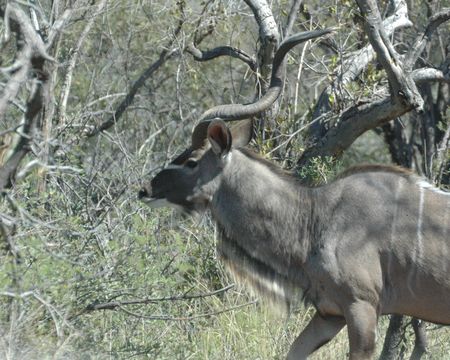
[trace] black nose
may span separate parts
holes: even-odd
[[[148,192],[145,188],[141,188],[143,189],[139,190],[138,194],[138,198],[141,199],[145,197],[148,197]]]

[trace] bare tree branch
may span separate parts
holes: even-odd
[[[440,184],[442,180],[445,167],[447,160],[446,160],[444,155],[446,154],[449,149],[450,145],[450,126],[448,126],[441,141],[437,147],[436,156],[436,162],[438,165],[438,170],[436,175],[434,179],[434,181]]]
[[[298,166],[305,165],[311,158],[319,156],[336,156],[342,153],[359,136],[366,131],[381,125],[415,108],[414,104],[400,100],[394,96],[389,99],[379,100],[372,103],[353,106],[339,115],[329,115],[328,122],[331,117],[337,125],[325,132],[323,125],[317,126],[313,130],[313,135],[311,144],[299,159]],[[446,61],[441,70],[429,68],[415,70],[407,76],[407,83],[430,81],[449,82],[450,72],[449,65]],[[358,63],[362,64],[367,61],[368,47],[361,52],[361,58],[349,65],[349,70],[342,75],[342,80],[348,82],[354,79],[357,73],[352,70],[362,71],[363,67],[358,67]],[[398,12],[389,21],[392,25],[396,22],[404,26],[410,24],[406,16],[406,5],[400,0],[400,4],[404,4],[405,8],[397,7]],[[427,28],[435,31],[437,24],[442,24],[447,17],[447,12],[443,10]],[[325,106],[329,99],[322,99],[321,107],[315,109],[315,116],[330,112],[329,105]],[[389,79],[394,78],[391,74],[400,71],[401,78],[406,75],[398,65],[391,73]],[[390,56],[388,49],[384,44],[377,45],[385,55]],[[376,42],[381,41],[381,36],[376,35]],[[394,30],[393,26],[388,28],[387,33]],[[327,95],[326,91],[321,97]],[[430,35],[430,30],[426,31]],[[414,83],[414,88],[417,89]]]
[[[21,64],[17,71],[13,75],[9,80],[3,92],[3,96],[0,100],[0,121],[5,117],[6,110],[8,103],[15,99],[18,93],[21,86],[27,79],[28,72],[30,68],[31,50],[27,46],[22,52],[19,58],[16,62]]]
[[[392,102],[391,97],[385,99],[371,102],[367,104],[359,105],[354,106],[343,112],[338,118],[337,125],[329,130],[318,142],[307,149],[302,155],[296,165],[303,166],[312,158],[316,157],[331,156],[333,157],[338,156],[353,143],[355,139],[368,130],[372,129],[400,116],[413,109],[411,105],[409,107],[397,102]]]
[[[73,10],[71,9],[66,9],[62,15],[57,19],[55,21],[52,25],[48,38],[46,42],[46,47],[48,48],[52,46],[54,42],[58,35],[71,18]]]
[[[415,82],[420,83],[433,81],[450,83],[450,68],[447,68],[445,72],[439,69],[429,68],[423,68],[412,71],[411,76]]]
[[[27,103],[27,107],[24,124],[20,134],[20,139],[14,150],[12,155],[8,159],[2,168],[0,168],[0,191],[12,186],[13,180],[16,172],[21,161],[28,152],[30,151],[29,144],[33,136],[34,129],[35,129],[38,116],[37,116],[41,109],[43,103],[42,99],[43,83],[46,79],[42,76],[43,72],[43,58],[39,63],[32,68],[41,73],[40,78],[33,79],[33,83],[29,101]]]
[[[297,164],[299,166],[305,165],[311,158],[322,156],[338,156],[354,142],[360,135],[369,130],[375,128],[412,110],[412,106],[407,106],[403,103],[393,102],[391,98],[385,98],[385,99],[354,106],[348,109],[341,114],[334,116],[336,125],[332,128],[316,143],[307,149],[300,158]],[[413,72],[413,80],[422,81],[426,76],[430,79],[449,82],[448,76],[437,70],[433,69],[419,69],[422,71]]]
[[[328,86],[324,90],[321,94],[313,112],[313,119],[317,118],[323,114],[331,110],[330,100],[330,95],[333,94],[336,102],[340,102],[344,92],[337,89],[341,89],[351,82],[357,79],[360,74],[367,68],[368,64],[374,60],[376,54],[372,46],[369,44],[351,54],[344,60],[340,69],[342,73],[338,74],[334,81]],[[412,26],[411,22],[408,18],[408,14],[405,1],[398,1],[393,0],[391,3],[395,11],[394,13],[383,21],[382,25],[385,29],[387,36],[391,36],[395,30],[406,27]],[[326,131],[324,122],[317,122],[311,127],[308,142],[313,145]]]

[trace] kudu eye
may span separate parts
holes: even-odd
[[[193,169],[191,168],[195,168],[198,164],[198,162],[196,160],[190,159],[186,161],[185,166],[188,166],[186,167]]]

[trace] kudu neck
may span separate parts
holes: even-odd
[[[233,150],[231,162],[225,166],[218,191],[212,204],[212,213],[219,225],[229,237],[236,239],[248,252],[252,253],[262,261],[272,264],[278,271],[287,273],[292,261],[299,265],[304,262],[309,246],[309,232],[312,208],[312,190],[306,187],[302,187],[295,179],[276,165],[269,162],[246,150]]]

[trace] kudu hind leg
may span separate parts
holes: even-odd
[[[372,358],[375,348],[377,319],[378,319],[376,308],[368,302],[362,301],[357,301],[350,305],[350,306],[345,313],[345,317],[347,325],[350,345],[350,360],[367,360]]]
[[[287,356],[287,360],[301,360],[305,358],[330,340],[342,329],[345,324],[344,318],[340,317],[323,317],[316,312],[316,313],[306,327],[293,343]]]

